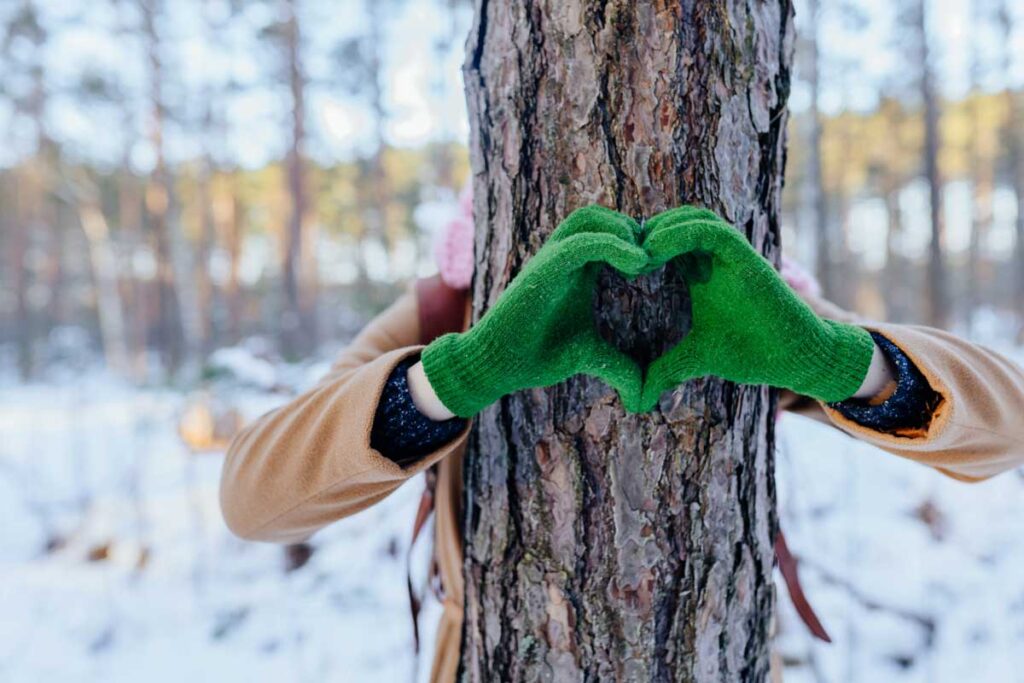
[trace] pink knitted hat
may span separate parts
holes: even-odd
[[[804,295],[808,295],[817,297],[821,295],[821,287],[818,281],[811,273],[798,263],[785,256],[782,256],[780,275],[793,290],[799,294]]]
[[[434,254],[441,278],[449,286],[455,289],[469,289],[474,268],[474,227],[472,207],[472,185],[468,181],[459,196],[457,213],[444,227],[434,244]]]

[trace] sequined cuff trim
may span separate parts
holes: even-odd
[[[403,467],[409,466],[454,439],[465,427],[467,419],[455,418],[443,421],[435,421],[420,413],[413,400],[409,389],[407,375],[408,369],[418,361],[418,356],[413,356],[405,359],[395,367],[385,384],[375,415],[371,435],[371,446],[386,457]]]
[[[869,400],[852,399],[828,405],[850,420],[875,431],[891,433],[907,429],[923,429],[927,427],[941,399],[920,371],[899,347],[879,333],[871,332],[872,337],[892,366],[896,379],[896,389],[884,402],[873,404]]]

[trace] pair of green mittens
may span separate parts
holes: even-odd
[[[478,323],[465,333],[443,335],[423,350],[422,360],[426,374],[439,399],[456,415],[468,417],[505,395],[521,389],[549,386],[581,373],[600,378],[618,391],[627,410],[638,413],[653,408],[662,393],[690,379],[712,375],[738,383],[771,385],[828,402],[847,399],[857,391],[868,371],[874,347],[870,334],[861,328],[820,318],[788,287],[769,262],[759,255],[741,234],[709,210],[686,206],[664,212],[647,221],[643,231],[633,219],[600,206],[579,208],[564,220]],[[688,284],[692,303],[692,325],[687,337],[643,371],[633,360],[600,337],[593,319],[593,294],[601,268],[607,264],[629,278],[671,262],[680,269]]]

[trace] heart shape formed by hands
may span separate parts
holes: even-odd
[[[868,370],[874,345],[865,329],[820,318],[785,282],[772,264],[755,250],[745,236],[710,210],[687,205],[657,214],[642,226],[639,239],[648,259],[644,273],[626,287],[612,287],[612,291],[625,291],[614,297],[598,292],[598,330],[615,310],[607,311],[602,307],[623,297],[632,304],[631,326],[603,336],[639,364],[644,378],[639,409],[651,410],[664,392],[690,379],[712,375],[742,384],[762,384],[789,389],[825,401],[841,401],[856,392]],[[656,322],[659,311],[673,312]],[[668,267],[669,274],[658,277],[659,269]],[[637,348],[650,352],[647,356],[636,352]],[[672,272],[681,284],[673,284]],[[652,299],[641,300],[650,291]]]
[[[517,275],[488,312],[466,333],[446,335],[432,342],[422,353],[423,367],[438,397],[456,415],[467,417],[506,394],[525,388],[549,386],[577,374],[593,375],[616,389],[629,412],[651,410],[663,392],[691,378],[713,375],[738,383],[763,384],[786,388],[826,401],[844,400],[855,392],[866,374],[875,345],[864,329],[821,319],[791,291],[769,262],[756,252],[741,233],[707,209],[685,206],[658,214],[641,227],[634,219],[606,208],[591,206],[576,210],[565,219]],[[612,324],[625,309],[631,311],[631,324],[623,329]],[[686,330],[686,289],[690,300],[690,330]],[[656,272],[670,264],[670,274],[659,277]],[[628,287],[616,283],[616,278],[630,280]]]
[[[601,337],[644,369],[652,362],[682,341],[689,329],[691,316],[688,286],[681,272],[669,264],[629,279],[610,267],[603,268],[593,295],[594,322]]]
[[[676,262],[663,251],[653,257],[648,253],[648,263],[641,275],[625,276],[608,265],[603,268],[593,295],[594,322],[601,337],[637,365],[642,375],[646,375],[651,364],[681,343],[691,328],[691,310],[688,277],[696,263],[707,263],[703,255],[678,253]],[[683,206],[684,212],[664,212],[643,223],[634,223],[637,243],[642,246],[650,230],[669,219],[675,220],[701,218],[721,221],[712,211]],[[649,410],[653,405],[645,405],[640,409]],[[635,409],[641,406],[626,406]]]

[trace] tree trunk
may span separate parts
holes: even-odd
[[[10,193],[9,211],[0,212],[5,223],[4,228],[9,228],[11,237],[11,247],[4,252],[9,255],[8,267],[13,275],[11,288],[15,298],[14,337],[17,348],[18,367],[20,380],[26,381],[31,378],[34,368],[33,337],[33,318],[29,303],[29,290],[33,279],[27,258],[31,245],[31,221],[30,214],[26,209],[25,180],[21,169],[9,172],[13,187]]]
[[[550,390],[523,392],[505,398],[479,414],[466,458],[464,531],[466,595],[462,672],[464,680],[647,680],[754,681],[768,677],[768,622],[773,608],[772,539],[775,526],[773,474],[774,400],[768,390],[709,380],[691,382],[666,397],[649,415],[626,415],[611,388],[579,376]],[[477,320],[565,214],[593,201],[642,218],[686,202],[713,207],[744,232],[770,258],[777,259],[786,118],[793,34],[789,0],[760,3],[552,0],[507,3],[478,0],[466,64],[477,231],[473,316]],[[685,285],[665,270],[632,284],[606,273],[596,303],[602,328],[644,363],[681,337],[689,317]]]
[[[195,282],[197,305],[198,343],[202,354],[210,353],[215,344],[215,334],[213,317],[215,289],[210,271],[210,260],[215,238],[212,211],[213,196],[212,187],[213,167],[207,153],[198,180],[197,202],[199,215],[199,234],[195,249],[193,268]]]
[[[362,220],[362,231],[359,237],[357,266],[359,270],[356,290],[361,300],[370,300],[373,295],[373,287],[370,281],[370,253],[366,248],[366,244],[380,244],[391,255],[395,254],[389,233],[389,220],[388,215],[391,202],[391,187],[385,164],[385,157],[388,147],[385,135],[389,114],[384,101],[385,74],[382,59],[382,47],[384,39],[384,25],[386,8],[380,0],[365,0],[364,5],[368,22],[367,41],[368,51],[365,55],[365,83],[361,85],[365,90],[373,122],[373,153],[361,162],[359,171],[363,179],[359,185],[359,201]],[[389,259],[387,269],[392,265]]]
[[[367,67],[368,77],[369,101],[373,119],[373,129],[374,151],[371,159],[370,177],[374,219],[371,228],[371,237],[379,240],[390,248],[390,242],[388,214],[391,199],[389,178],[385,166],[385,155],[387,151],[387,142],[385,136],[385,129],[388,122],[388,112],[384,104],[384,82],[386,77],[382,61],[384,9],[380,0],[366,0],[366,8],[369,24],[368,36],[370,48]],[[393,254],[393,249],[389,248],[388,253]]]
[[[1008,143],[1009,171],[1016,202],[1015,234],[1016,244],[1013,264],[1014,280],[1012,284],[1018,324],[1017,342],[1024,343],[1024,127],[1021,122],[1024,117],[1024,106],[1021,101],[1021,94],[1007,84],[1006,93],[1008,107],[1005,131],[1005,137]],[[1005,0],[1000,5],[998,11],[998,21],[1004,41],[1001,58],[1003,74],[1011,74],[1013,59],[1011,47],[1014,27],[1014,21],[1009,2]]]
[[[240,174],[238,170],[233,170],[230,175],[229,182],[230,197],[227,201],[224,217],[224,227],[222,232],[229,261],[228,279],[224,289],[228,314],[228,343],[236,344],[242,337],[243,295],[241,285],[241,270],[242,248],[244,233],[244,208],[241,201]]]
[[[820,0],[809,0],[809,18],[810,34],[807,39],[808,53],[808,77],[810,88],[810,123],[808,171],[808,183],[814,231],[816,238],[816,273],[825,297],[833,296],[836,288],[833,284],[834,274],[832,270],[831,246],[822,159],[823,152],[822,145],[823,129],[820,108],[820,53],[819,48]]]
[[[119,174],[118,199],[118,227],[121,239],[127,244],[128,257],[122,287],[125,291],[125,312],[128,339],[126,343],[130,357],[130,377],[140,382],[147,374],[147,333],[150,326],[148,300],[148,283],[133,272],[131,257],[138,249],[144,240],[142,229],[142,199],[131,170],[130,151],[126,149]]]
[[[943,204],[942,182],[939,166],[939,148],[941,144],[939,127],[940,105],[934,82],[927,29],[925,0],[917,0],[914,16],[914,29],[917,35],[920,64],[920,91],[923,103],[925,132],[923,165],[925,178],[929,188],[929,197],[931,236],[929,244],[928,279],[929,303],[929,323],[937,327],[944,327],[949,318],[949,297],[947,291],[947,279],[943,248]]]
[[[974,313],[987,301],[987,270],[984,264],[984,245],[992,222],[993,212],[993,198],[995,182],[992,160],[998,152],[990,142],[982,116],[983,101],[980,89],[972,89],[971,117],[972,121],[972,137],[969,156],[970,174],[972,179],[971,210],[971,232],[968,255],[967,297],[965,322],[967,331],[974,331]]]
[[[83,196],[72,196],[78,212],[79,221],[88,243],[89,259],[96,298],[97,316],[104,354],[108,368],[125,376],[130,376],[131,368],[126,342],[128,338],[124,318],[124,306],[118,285],[119,277],[116,257],[111,243],[109,226],[98,200]]]
[[[286,161],[288,190],[291,201],[290,216],[285,239],[283,278],[285,311],[282,317],[283,345],[286,354],[294,357],[306,354],[316,346],[316,324],[312,293],[315,276],[311,269],[314,264],[309,262],[308,227],[307,215],[308,201],[306,190],[304,152],[306,138],[305,117],[305,75],[302,60],[300,30],[296,0],[286,0],[285,41],[287,76],[291,99],[291,116],[292,134]]]
[[[186,352],[185,330],[181,315],[181,302],[179,298],[171,232],[173,228],[170,217],[173,183],[164,155],[164,124],[166,109],[163,95],[164,81],[161,40],[156,27],[157,18],[161,11],[161,0],[142,0],[140,5],[149,71],[149,137],[156,160],[145,192],[145,202],[149,217],[153,252],[156,265],[156,280],[158,307],[157,326],[157,340],[168,371],[172,374],[180,367]]]
[[[905,293],[907,288],[903,283],[906,278],[906,269],[903,258],[897,246],[902,230],[903,223],[900,202],[901,185],[895,171],[886,170],[883,185],[883,195],[887,218],[886,251],[886,260],[884,274],[884,285],[886,293],[886,318],[892,320],[901,319],[907,313],[906,297]]]
[[[218,294],[211,273],[211,258],[216,240],[215,209],[216,201],[213,186],[218,164],[214,154],[215,140],[221,121],[215,109],[222,91],[209,80],[205,80],[202,87],[203,111],[200,132],[202,143],[201,163],[197,181],[197,202],[199,230],[198,240],[195,246],[194,272],[197,307],[198,343],[203,357],[216,347],[218,330],[214,318]],[[211,42],[216,40],[220,27],[212,15],[213,5],[204,2],[202,9],[204,20],[205,38]]]
[[[829,269],[829,279],[833,284],[831,293],[825,292],[826,298],[847,310],[855,310],[860,296],[859,256],[852,253],[850,247],[850,240],[852,213],[855,197],[851,175],[851,170],[848,164],[842,166],[836,177],[836,188],[833,195],[835,223],[831,236],[830,252],[832,259]],[[861,143],[855,137],[852,125],[840,125],[837,136],[840,158],[849,158],[854,155],[856,146]]]
[[[1021,113],[1024,109],[1019,103],[1020,94],[1012,91],[1008,94],[1010,98],[1010,112],[1009,119],[1011,127],[1010,135],[1011,145],[1011,175],[1016,202],[1016,214],[1015,225],[1016,247],[1014,264],[1015,280],[1014,287],[1018,321],[1018,343],[1024,342],[1024,138],[1024,131],[1020,128]],[[1016,129],[1011,128],[1016,124]]]

